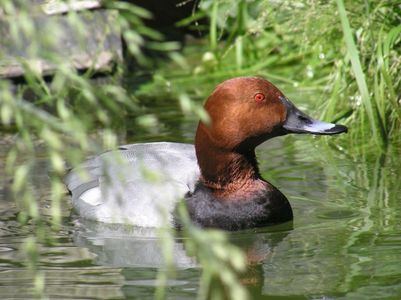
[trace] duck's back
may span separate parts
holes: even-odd
[[[177,201],[189,191],[193,191],[196,182],[199,176],[199,170],[196,159],[194,146],[188,144],[162,142],[158,143],[133,144],[120,147],[118,150],[107,152],[86,161],[81,165],[70,172],[65,178],[65,183],[72,196],[73,205],[77,213],[84,218],[109,223],[125,223],[139,226],[152,227],[158,227],[173,220],[171,213]]]

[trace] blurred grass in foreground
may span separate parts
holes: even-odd
[[[5,166],[7,174],[12,178],[12,189],[19,212],[18,219],[22,226],[32,224],[35,229],[25,241],[20,250],[24,253],[26,267],[34,273],[33,293],[39,298],[46,298],[45,291],[46,279],[38,260],[39,246],[44,243],[52,243],[51,230],[58,230],[62,221],[62,200],[65,200],[65,189],[61,181],[66,169],[66,164],[74,166],[84,159],[89,153],[98,153],[103,150],[115,148],[121,140],[119,134],[125,126],[125,117],[127,113],[136,114],[135,123],[149,130],[158,125],[157,120],[152,114],[144,115],[140,113],[140,103],[124,86],[121,79],[125,71],[117,59],[115,67],[105,71],[109,78],[103,79],[95,77],[97,57],[91,57],[93,65],[82,71],[77,71],[74,58],[54,50],[64,33],[64,28],[56,21],[57,17],[49,16],[45,27],[35,20],[38,15],[44,16],[42,12],[27,1],[2,0],[0,4],[0,15],[3,27],[8,29],[8,41],[18,49],[15,54],[18,64],[23,70],[23,77],[15,81],[4,79],[0,80],[0,130],[14,134],[12,145],[7,155]],[[235,248],[230,246],[222,233],[205,231],[197,229],[189,229],[184,233],[192,256],[198,257],[204,273],[201,279],[200,299],[206,299],[208,295],[220,291],[237,291],[242,300],[248,296],[235,276],[244,263],[243,255]],[[165,52],[175,61],[183,60],[177,52],[177,43],[163,42],[163,36],[144,25],[143,19],[151,18],[151,14],[142,8],[122,1],[103,1],[104,7],[118,13],[113,20],[107,21],[105,32],[117,30],[124,40],[128,52],[142,68],[153,64],[143,54],[143,49],[147,48]],[[91,11],[70,11],[62,18],[85,53],[85,43],[91,33],[87,29],[84,18],[93,19]],[[38,156],[49,157],[51,194],[43,199],[34,184],[35,170]],[[206,118],[202,109],[184,97],[182,101],[187,112],[194,112]],[[167,261],[174,234],[162,233],[163,245]],[[157,292],[157,298],[165,298],[165,285],[162,280],[171,273],[161,273],[160,288]],[[225,277],[211,288],[210,281],[219,275],[214,268],[217,263]],[[42,213],[42,200],[51,200],[51,216]],[[222,257],[225,247],[237,254],[233,257]],[[207,248],[209,238],[216,243],[215,250],[211,251]],[[5,64],[9,62],[5,53],[0,53],[0,61]],[[50,77],[42,66],[52,67],[52,73]],[[19,52],[24,52],[26,56],[18,56]]]

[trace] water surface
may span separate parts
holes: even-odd
[[[242,280],[248,287],[254,299],[401,299],[401,187],[398,182],[401,174],[400,156],[390,155],[353,158],[348,149],[336,147],[336,136],[330,146],[324,142],[325,137],[299,136],[292,135],[271,140],[260,146],[257,152],[262,174],[281,190],[290,199],[294,212],[294,223],[230,234],[231,240],[245,251],[251,265]],[[39,268],[44,272],[46,280],[45,292],[50,298],[79,299],[153,299],[158,271],[164,264],[156,233],[147,229],[112,226],[90,222],[79,222],[71,216],[71,207],[66,196],[63,211],[63,226],[55,235],[53,243],[40,246]],[[0,159],[0,294],[2,299],[28,299],[32,297],[32,274],[25,269],[20,249],[22,242],[32,231],[31,225],[20,226],[17,220],[18,209],[11,198],[9,178],[5,177],[2,159]],[[144,110],[156,114],[164,124],[152,132],[140,130],[128,122],[127,137],[122,143],[161,140],[192,142],[197,121],[195,117],[181,115],[175,101],[145,101]],[[167,293],[169,299],[193,299],[197,292],[199,276],[201,271],[194,260],[186,255],[182,240],[176,239],[174,246],[174,258],[178,270],[175,278],[169,279]],[[49,186],[46,157],[38,158],[35,183],[38,187],[42,212],[49,215]],[[4,158],[8,145],[12,144],[12,136],[5,136],[1,142],[0,156]],[[302,97],[290,90],[289,95],[297,104],[302,103]]]

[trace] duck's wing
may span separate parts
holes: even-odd
[[[171,220],[170,212],[174,209],[175,203],[189,191],[193,190],[195,183],[199,176],[199,170],[196,159],[194,146],[187,144],[162,142],[156,143],[133,144],[121,146],[118,150],[107,152],[88,160],[73,170],[65,177],[64,181],[72,196],[73,205],[78,214],[84,218],[109,223],[128,223],[134,225],[149,227],[158,227]]]

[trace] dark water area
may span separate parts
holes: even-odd
[[[249,262],[248,271],[242,275],[242,282],[248,287],[253,299],[401,299],[401,186],[399,182],[401,167],[399,156],[392,154],[372,156],[368,158],[355,158],[349,153],[350,149],[338,146],[336,141],[342,137],[320,137],[293,135],[270,140],[256,149],[262,175],[279,188],[289,199],[294,211],[294,223],[229,234],[231,241],[243,249]],[[114,226],[77,220],[71,216],[71,206],[67,195],[63,203],[63,222],[61,230],[54,233],[54,243],[40,245],[38,264],[45,277],[45,295],[52,299],[153,299],[157,283],[158,270],[163,267],[163,258],[156,232],[150,229]],[[3,163],[8,143],[6,135],[1,141],[0,160],[0,299],[32,299],[33,274],[24,267],[24,258],[20,248],[24,239],[32,233],[31,225],[21,226],[17,220],[18,209],[11,197],[9,179],[5,176]],[[195,117],[182,115],[175,101],[145,101],[144,110],[154,113],[162,123],[154,132],[147,132],[136,127],[128,122],[125,138],[122,143],[162,140],[192,142],[197,122]],[[177,267],[176,276],[167,281],[167,299],[192,299],[196,297],[201,270],[194,259],[187,256],[181,239],[176,239],[174,245],[174,260]],[[35,184],[41,192],[37,195],[42,213],[50,218],[49,194],[50,190],[46,157],[38,157]],[[302,104],[303,97],[289,89],[288,96],[302,108],[308,108],[308,103]],[[329,139],[333,139],[331,144],[325,143]],[[319,116],[310,111],[310,115]]]

